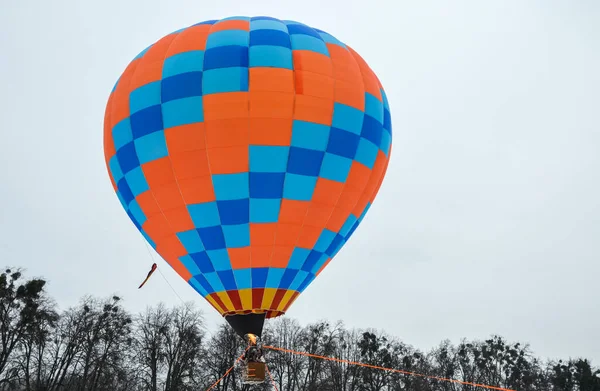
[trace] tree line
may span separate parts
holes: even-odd
[[[159,304],[135,315],[125,310],[119,297],[84,297],[77,306],[60,312],[45,290],[46,281],[38,278],[25,278],[20,270],[6,269],[0,276],[0,391],[204,391],[222,377],[244,350],[245,344],[225,323],[212,333],[207,332],[201,310],[188,303],[172,307]],[[464,340],[457,344],[445,341],[425,353],[382,331],[349,329],[342,323],[319,322],[303,326],[297,320],[284,317],[267,322],[263,338],[265,344],[308,353],[433,376],[524,391],[600,391],[600,371],[586,359],[544,360],[535,357],[527,344],[511,342],[495,335],[485,340]],[[406,374],[389,372],[342,363],[321,360],[289,353],[266,350],[266,358],[277,389],[283,391],[476,391],[481,388]],[[213,390],[218,391],[274,390],[270,382],[254,387],[241,384],[241,370],[239,366]]]

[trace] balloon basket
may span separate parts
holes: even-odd
[[[244,368],[244,371],[242,383],[245,384],[260,384],[265,381],[266,369],[266,364],[262,362],[248,362]]]

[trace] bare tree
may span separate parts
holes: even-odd
[[[59,313],[45,291],[45,281],[41,279],[24,279],[20,271],[5,270],[0,278],[0,391],[189,391],[204,390],[223,376],[244,350],[246,343],[224,322],[210,338],[205,338],[203,314],[189,303],[171,309],[161,304],[133,317],[122,307],[120,297],[99,298],[84,297],[80,304]],[[383,332],[372,330],[347,329],[342,323],[318,322],[304,326],[294,319],[280,318],[267,323],[263,337],[265,344],[281,347],[293,352],[266,351],[265,358],[278,390],[284,391],[480,391],[476,386],[435,380],[434,376],[527,391],[600,391],[600,370],[584,359],[543,362],[532,354],[527,344],[507,342],[498,335],[482,341],[465,339],[456,345],[446,340],[426,354]],[[220,382],[214,391],[273,391],[269,378],[264,384],[250,387],[241,383],[240,365]],[[379,367],[392,368],[431,376],[420,376],[355,365],[351,362],[360,362]],[[309,352],[318,356],[335,357],[340,361],[325,360],[294,354],[293,351]]]
[[[267,350],[266,357],[271,372],[280,391],[290,391],[298,389],[301,381],[301,376],[307,363],[304,357],[287,353],[271,352]],[[286,349],[296,349],[304,338],[305,331],[296,319],[282,318],[278,318],[268,323],[263,336],[265,344],[277,346]]]
[[[200,363],[204,369],[204,388],[220,379],[233,364],[245,349],[244,341],[226,324],[221,324],[207,344],[206,351]],[[215,389],[215,391],[241,391],[242,388],[239,382],[240,374],[239,370],[231,372]]]
[[[170,312],[162,302],[155,307],[146,309],[146,311],[138,316],[135,323],[134,353],[134,357],[137,363],[139,374],[139,379],[143,383],[145,388],[150,391],[159,391],[159,378],[160,374],[163,369],[166,357],[166,352],[165,339],[170,330]]]
[[[26,338],[44,337],[42,331],[45,325],[51,325],[56,321],[58,316],[51,307],[51,302],[48,298],[44,289],[46,281],[42,279],[23,279],[21,270],[6,269],[0,275],[0,385],[19,380],[20,375],[28,372],[27,365],[19,365],[17,359],[14,355],[21,344],[25,343]],[[26,354],[30,359],[32,354]],[[28,346],[32,347],[31,342]]]
[[[75,366],[78,371],[77,379],[73,379],[72,385],[78,389],[97,391],[106,389],[106,385],[111,383],[113,371],[125,357],[127,349],[131,344],[130,334],[132,319],[123,309],[120,304],[121,298],[114,296],[108,299],[100,300],[87,297],[83,309],[82,314],[80,333],[77,339],[81,341],[81,353]]]
[[[164,330],[163,336],[165,344],[165,354],[166,370],[165,391],[184,391],[190,389],[193,385],[193,379],[197,370],[197,366],[202,350],[202,346],[204,334],[204,322],[202,313],[195,308],[192,304],[185,304],[173,309],[170,314],[170,322],[168,322],[168,329]]]

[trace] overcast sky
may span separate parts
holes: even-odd
[[[175,305],[180,301],[159,273],[141,290],[136,289],[152,263],[144,241],[123,210],[110,184],[104,162],[102,137],[104,109],[109,92],[129,61],[145,47],[172,31],[205,20],[237,15],[266,15],[299,21],[329,32],[358,51],[380,77],[390,101],[394,133],[392,157],[385,180],[373,207],[348,244],[287,312],[304,324],[321,319],[343,320],[347,326],[381,328],[418,348],[429,349],[444,339],[485,338],[496,332],[513,341],[529,342],[535,353],[546,358],[587,356],[600,364],[600,97],[600,2],[592,0],[412,1],[389,0],[215,1],[154,0],[100,1],[64,0],[0,0],[0,112],[1,116],[0,221],[0,264],[26,267],[29,275],[49,278],[49,290],[62,308],[76,304],[83,295],[123,294],[128,308],[137,311],[160,301]],[[212,327],[222,321],[219,315],[161,259],[158,266],[183,300],[196,300]]]

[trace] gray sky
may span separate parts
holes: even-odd
[[[48,277],[49,290],[63,308],[75,304],[84,293],[104,296],[116,292],[124,295],[128,308],[138,311],[161,300],[174,305],[180,301],[158,273],[141,292],[136,289],[152,262],[143,239],[122,209],[112,189],[104,163],[102,137],[104,109],[109,92],[129,61],[146,46],[168,33],[200,21],[235,15],[265,15],[295,20],[326,30],[358,51],[380,77],[390,101],[394,132],[394,148],[387,176],[374,205],[350,242],[293,305],[287,314],[305,323],[321,319],[344,320],[347,326],[381,328],[424,350],[445,339],[484,338],[496,332],[511,340],[529,342],[537,354],[546,357],[586,356],[600,364],[600,311],[600,174],[600,2],[592,0],[414,1],[387,0],[217,1],[152,0],[102,1],[61,0],[49,1],[0,0],[0,106],[2,122],[0,185],[0,264],[24,266],[30,275]],[[220,316],[161,260],[158,265],[181,298],[198,301],[211,325],[221,322]]]

